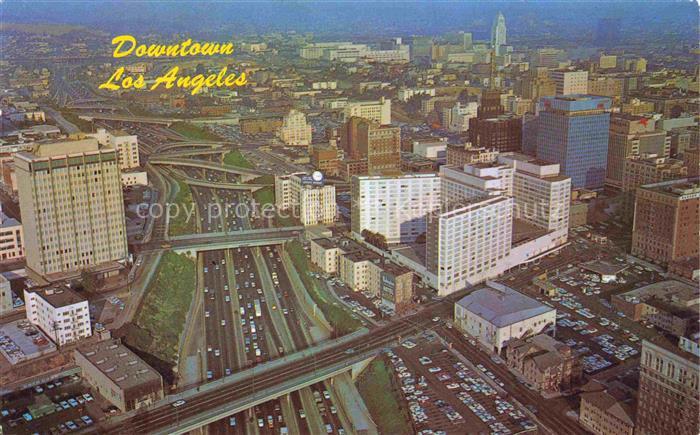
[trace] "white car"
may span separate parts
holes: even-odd
[[[185,400],[181,399],[172,404],[172,407],[179,407],[185,404],[186,402]]]

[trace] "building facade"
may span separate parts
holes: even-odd
[[[323,184],[323,175],[319,181],[304,173],[297,173],[293,174],[275,177],[275,204],[278,210],[292,210],[303,225],[332,224],[335,220],[337,212],[337,205],[335,197],[335,186]]]
[[[72,290],[65,287],[59,287],[34,290],[35,289],[25,289],[24,293],[27,319],[33,324],[37,326],[53,341],[60,346],[75,342],[92,334],[88,302]]]
[[[565,69],[561,69],[557,70],[553,70],[549,72],[551,80],[553,81],[556,87],[555,90],[557,96],[563,96],[575,94],[588,94],[588,71],[577,71]]]
[[[121,130],[108,131],[104,129],[98,129],[96,133],[87,135],[98,140],[99,145],[117,150],[119,158],[119,165],[120,169],[125,170],[135,168],[140,166],[139,150],[138,145],[138,140],[136,135],[131,135]]]
[[[604,185],[607,162],[611,102],[609,98],[583,95],[572,95],[565,97],[542,97],[538,122],[537,157],[543,160],[559,164],[564,175],[571,177],[573,188],[599,189]]]
[[[23,152],[15,154],[14,160],[17,176],[20,208],[22,214],[25,238],[25,251],[28,269],[41,276],[59,273],[73,272],[106,264],[125,260],[128,255],[120,171],[117,152],[112,149],[100,149],[95,138],[73,141],[53,143],[37,147],[33,153]]]
[[[343,113],[345,120],[355,117],[364,118],[381,125],[386,125],[391,124],[391,100],[383,97],[377,101],[369,101],[349,102],[343,109]]]
[[[282,125],[278,132],[278,136],[286,146],[310,146],[312,139],[312,127],[307,123],[305,114],[299,111],[292,109],[283,119]]]

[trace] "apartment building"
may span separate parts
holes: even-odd
[[[632,244],[631,254],[664,265],[680,259],[698,256],[700,217],[699,209],[700,205],[700,184],[697,178],[689,178],[644,185],[637,189],[634,217]]]
[[[643,340],[640,364],[639,397],[638,398],[635,434],[646,435],[669,433],[680,435],[695,435],[700,433],[700,416],[697,411],[700,406],[700,386],[698,377],[700,372],[700,355],[687,350],[663,337],[659,337],[651,341]]]
[[[122,130],[107,131],[106,129],[97,129],[96,133],[86,135],[95,138],[100,146],[117,150],[119,158],[119,166],[121,170],[125,170],[135,168],[140,166],[138,140],[136,135],[131,135]]]
[[[389,244],[410,242],[426,232],[426,215],[439,208],[440,202],[440,177],[436,174],[413,174],[397,176],[357,176],[352,178],[352,201],[351,220],[352,230],[358,237],[364,229],[384,235]]]
[[[391,124],[391,99],[381,97],[380,100],[370,101],[364,101],[348,102],[346,106],[343,109],[343,113],[345,120],[355,117],[364,118],[381,125],[386,125]]]
[[[513,340],[523,339],[540,334],[555,326],[556,318],[556,310],[511,288],[501,284],[489,281],[485,286],[473,292],[456,302],[454,306],[454,324],[460,331],[473,337],[489,350],[500,354],[503,349]]]
[[[292,109],[283,119],[282,125],[278,131],[277,134],[284,144],[290,146],[309,146],[312,141],[312,127],[307,123],[305,114],[299,111]]]
[[[319,171],[311,175],[300,173],[275,177],[275,204],[278,210],[292,210],[303,225],[332,224],[335,220],[337,212],[335,194],[335,185],[324,185],[323,176]]]
[[[29,272],[45,278],[59,274],[74,274],[85,268],[104,270],[108,265],[113,271],[128,255],[120,171],[117,150],[100,148],[95,138],[45,143],[36,146],[32,152],[19,152],[14,155],[14,164],[17,177],[20,207],[23,219],[25,254]]]
[[[434,211],[428,218],[426,242],[426,268],[432,279],[431,285],[439,290],[440,294],[450,293],[461,289],[483,277],[488,277],[499,261],[503,260],[510,253],[512,236],[513,199],[505,196],[478,198],[469,202],[461,201],[455,204],[447,204],[439,210]]]
[[[24,295],[27,319],[33,324],[37,326],[53,341],[60,346],[74,342],[92,335],[88,302],[74,291],[66,287],[54,287],[41,289],[24,289]]]

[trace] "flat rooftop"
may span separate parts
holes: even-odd
[[[466,310],[482,318],[498,327],[505,327],[555,310],[507,286],[492,282],[487,282],[487,287],[479,289],[459,300],[457,304]]]
[[[26,289],[27,292],[35,293],[54,307],[57,308],[79,303],[85,301],[85,299],[72,289],[65,287],[47,287],[49,288],[33,289]]]
[[[141,385],[148,382],[163,382],[160,374],[147,364],[139,357],[121,343],[119,339],[112,339],[80,347],[75,350],[80,354],[117,385],[124,390]]]

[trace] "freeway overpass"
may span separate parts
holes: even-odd
[[[223,145],[218,142],[196,141],[197,142],[189,141],[183,141],[181,142],[171,142],[158,146],[156,149],[159,153],[181,148],[209,148],[220,147]]]
[[[227,173],[233,174],[241,176],[243,181],[247,181],[258,177],[264,175],[264,173],[256,170],[240,167],[228,165],[223,165],[203,160],[198,160],[174,158],[153,158],[148,161],[154,165],[180,166],[189,167],[193,167],[201,169],[205,169]]]
[[[270,185],[266,184],[241,183],[221,182],[213,182],[182,175],[177,175],[177,178],[189,185],[208,188],[229,190],[248,191],[253,192]]]
[[[208,155],[224,154],[230,151],[230,150],[220,148],[216,149],[187,149],[175,151],[162,152],[158,151],[158,158],[171,158],[186,157]]]
[[[120,115],[101,113],[88,113],[79,115],[79,118],[84,119],[89,121],[98,120],[128,122],[152,124],[164,125],[169,126],[176,122],[182,121],[181,119],[173,118],[162,118],[144,117]]]
[[[280,244],[297,238],[305,231],[303,226],[281,228],[246,230],[230,232],[221,232],[201,234],[195,234],[172,237],[167,241],[154,242],[141,245],[136,245],[139,252],[153,252],[161,250],[172,250],[179,253],[190,253],[244,247],[264,246],[274,244]],[[222,215],[226,210],[222,210]]]
[[[430,303],[419,313],[399,319],[381,327],[328,341],[310,348],[209,383],[197,388],[192,388],[180,394],[166,397],[147,409],[132,411],[115,418],[97,424],[83,430],[92,433],[118,433],[131,434],[136,433],[179,434],[217,420],[315,382],[352,369],[354,365],[361,365],[364,361],[396,343],[397,339],[410,336],[431,326],[431,316],[449,314],[452,301],[447,298],[443,301]],[[173,403],[179,400],[186,401],[181,406],[173,407]]]

